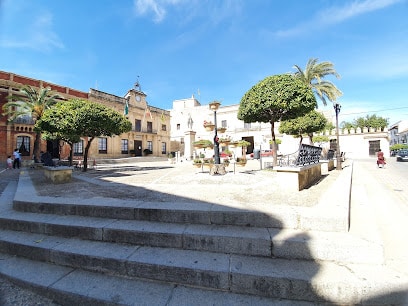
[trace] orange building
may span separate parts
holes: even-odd
[[[166,156],[170,149],[170,112],[156,107],[149,106],[146,100],[146,95],[141,89],[138,83],[122,97],[117,96],[94,89],[90,89],[89,93],[15,74],[8,72],[0,71],[0,111],[8,99],[8,95],[21,96],[20,88],[27,85],[35,88],[48,87],[54,92],[59,94],[65,100],[76,98],[84,99],[105,105],[121,113],[127,109],[127,117],[132,124],[132,130],[121,135],[110,137],[101,136],[93,141],[89,153],[89,159],[121,158],[133,156],[141,156],[148,152],[157,157]],[[34,128],[34,121],[30,113],[9,122],[6,116],[0,115],[0,161],[5,162],[7,158],[17,148],[21,151],[23,164],[32,162],[35,135]],[[53,158],[68,159],[70,147],[62,141],[48,141],[42,140],[41,150],[50,153]],[[74,157],[81,159],[88,138],[83,137],[79,143],[74,144]]]

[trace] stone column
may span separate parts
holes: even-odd
[[[191,160],[193,157],[193,149],[194,151],[193,144],[194,140],[195,142],[195,138],[196,132],[194,131],[187,131],[183,134],[185,135],[184,140],[184,147],[185,145],[184,152],[184,156],[187,160]]]

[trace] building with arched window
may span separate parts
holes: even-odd
[[[24,86],[30,86],[37,89],[50,87],[51,91],[60,95],[62,101],[77,98],[100,103],[124,114],[132,124],[132,130],[127,133],[111,137],[102,136],[92,142],[88,158],[95,159],[120,158],[134,156],[141,156],[148,152],[153,156],[166,156],[170,149],[170,112],[156,107],[150,106],[146,99],[146,94],[142,91],[138,82],[122,97],[117,96],[94,89],[90,89],[88,93],[43,81],[7,72],[0,71],[0,109],[7,102],[10,95],[21,96],[20,89]],[[24,163],[32,160],[35,135],[34,128],[35,121],[30,114],[25,114],[10,122],[6,116],[0,116],[0,160],[5,160],[17,147],[20,151]],[[47,141],[43,140],[41,146],[42,152],[49,152],[53,158],[66,159],[69,155],[70,147],[62,141]],[[81,159],[88,139],[82,136],[80,143],[73,144],[74,157]]]

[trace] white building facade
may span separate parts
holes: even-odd
[[[408,120],[402,120],[390,126],[390,144],[391,146],[397,144],[408,144]]]
[[[188,160],[193,159],[200,154],[210,157],[214,156],[214,151],[210,149],[194,149],[193,142],[200,140],[209,140],[213,142],[215,133],[214,131],[207,131],[204,126],[204,122],[211,122],[215,124],[214,112],[210,109],[209,105],[201,105],[194,95],[190,98],[177,100],[173,100],[173,107],[170,111],[171,141],[180,144],[180,154],[183,159]],[[226,106],[220,106],[216,113],[217,129],[224,128],[226,129],[224,133],[218,132],[218,138],[229,138],[236,141],[245,140],[252,144],[245,150],[248,155],[255,150],[267,150],[271,149],[270,142],[272,138],[271,127],[271,123],[245,123],[237,118],[239,104]],[[389,145],[388,130],[386,129],[379,131],[369,128],[348,130],[339,130],[340,151],[345,152],[346,157],[361,158],[375,156],[376,152],[381,148],[385,155],[389,157]],[[286,155],[295,153],[298,149],[300,139],[289,135],[279,133],[279,122],[275,122],[275,137],[281,141],[278,147],[278,154]],[[336,130],[323,132],[329,137],[329,142],[320,144],[325,152],[330,148],[335,150],[336,146]],[[233,151],[235,157],[241,157],[244,153],[241,148],[232,148],[220,146],[220,152],[227,150]],[[332,122],[335,118],[334,111],[330,112],[325,111],[325,115]],[[309,137],[303,137],[303,143],[309,144]]]

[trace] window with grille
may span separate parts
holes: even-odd
[[[227,120],[222,120],[221,123],[221,127],[226,128],[227,128]]]
[[[141,120],[136,119],[135,122],[135,131],[137,132],[141,132],[141,125],[142,127],[141,122]]]
[[[166,125],[164,124],[162,124],[162,131],[166,131],[167,129]]]
[[[100,154],[107,154],[107,138],[98,138],[98,150]]]
[[[147,141],[147,149],[149,149],[152,153],[153,151],[153,142],[151,141]]]
[[[167,152],[166,147],[166,142],[162,142],[161,144],[161,148],[162,154],[166,154],[166,150]]]
[[[251,127],[251,123],[244,123],[244,128],[246,129],[250,129]]]
[[[149,121],[147,123],[147,131],[148,133],[152,133],[153,129],[153,127],[152,129],[153,123]]]
[[[30,156],[30,137],[26,136],[17,136],[17,145],[16,147],[19,151],[22,156]]]
[[[85,141],[81,140],[78,142],[73,144],[73,154],[79,156],[79,155],[83,155],[83,146],[84,142]]]
[[[121,153],[124,154],[128,154],[128,139],[122,139],[121,142]]]

